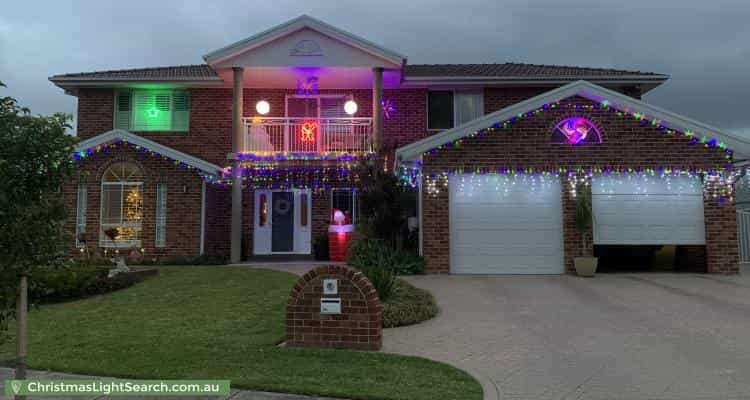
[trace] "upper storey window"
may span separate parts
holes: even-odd
[[[443,91],[428,91],[427,105],[427,126],[429,130],[438,130],[449,129],[480,117],[484,114],[484,104],[482,91],[461,91],[447,90]]]
[[[132,131],[187,131],[189,124],[190,99],[188,90],[123,90],[115,93],[115,127]]]

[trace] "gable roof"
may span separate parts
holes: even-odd
[[[363,38],[306,15],[303,15],[259,33],[209,53],[203,56],[204,60],[209,64],[214,64],[220,61],[252,49],[305,28],[310,29],[327,36],[331,37],[376,56],[400,65],[405,62],[406,57],[392,50],[383,47]]]
[[[645,102],[583,80],[579,80],[473,120],[461,125],[421,140],[401,147],[396,150],[396,158],[397,162],[418,160],[423,152],[431,150],[444,144],[461,138],[477,131],[488,128],[499,122],[506,121],[520,114],[524,114],[560,100],[574,96],[580,96],[598,102],[607,101],[610,107],[623,111],[640,113],[647,119],[656,119],[667,128],[683,131],[692,131],[697,135],[701,135],[716,139],[723,142],[739,156],[745,158],[750,156],[750,140],[663,109]]]
[[[141,146],[149,150],[197,169],[203,173],[215,176],[220,176],[222,172],[222,168],[214,164],[145,138],[121,129],[115,129],[90,138],[89,138],[78,143],[75,147],[75,153],[83,152],[97,146],[118,142],[125,142],[134,145]]]
[[[547,77],[551,76],[560,77],[580,77],[584,76],[609,77],[636,76],[666,78],[666,75],[649,72],[623,70],[604,68],[595,68],[575,66],[549,65],[518,63],[510,62],[506,63],[478,64],[424,64],[406,65],[403,70],[407,78],[424,77]]]
[[[200,64],[196,65],[186,65],[130,69],[110,70],[62,74],[53,76],[48,79],[54,82],[81,80],[102,80],[113,81],[118,80],[127,81],[131,81],[135,80],[140,81],[150,80],[167,81],[177,81],[188,80],[192,81],[203,80],[220,80],[218,74],[209,66],[205,64]]]

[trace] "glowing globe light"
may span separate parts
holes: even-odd
[[[270,105],[267,101],[263,100],[256,102],[256,110],[259,114],[264,115],[266,115],[270,110]]]
[[[347,114],[349,115],[353,115],[357,112],[358,108],[357,104],[356,102],[352,100],[348,100],[344,105],[344,109]]]

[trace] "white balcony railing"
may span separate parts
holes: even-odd
[[[245,153],[265,154],[284,153],[327,153],[331,152],[352,153],[367,153],[372,152],[372,118],[264,118],[243,118],[245,131],[243,148]]]

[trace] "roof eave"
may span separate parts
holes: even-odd
[[[406,75],[403,79],[403,86],[422,87],[468,85],[499,85],[514,86],[534,84],[543,85],[555,85],[566,84],[580,80],[584,80],[601,84],[610,85],[641,85],[650,89],[658,86],[670,78],[668,75],[640,75],[604,76],[548,76],[536,77],[532,76],[526,77],[491,76],[421,76],[415,77]]]
[[[74,148],[75,152],[79,152],[84,151],[98,145],[120,141],[124,141],[133,144],[138,145],[150,150],[166,156],[198,169],[203,173],[215,176],[220,176],[222,172],[222,168],[214,164],[167,146],[145,138],[128,131],[120,129],[114,129],[93,137],[84,140],[78,143]]]
[[[689,130],[706,134],[719,138],[724,141],[738,154],[744,156],[750,156],[750,141],[739,136],[646,103],[642,101],[583,80],[579,80],[568,84],[486,115],[462,125],[401,147],[396,150],[396,159],[400,161],[413,161],[419,158],[423,152],[438,147],[442,144],[464,136],[468,133],[484,129],[499,121],[504,121],[520,113],[524,113],[541,107],[547,104],[577,95],[585,97],[595,101],[609,100],[612,107],[638,110],[645,113],[651,118],[656,118],[663,121],[666,126],[681,130]]]

